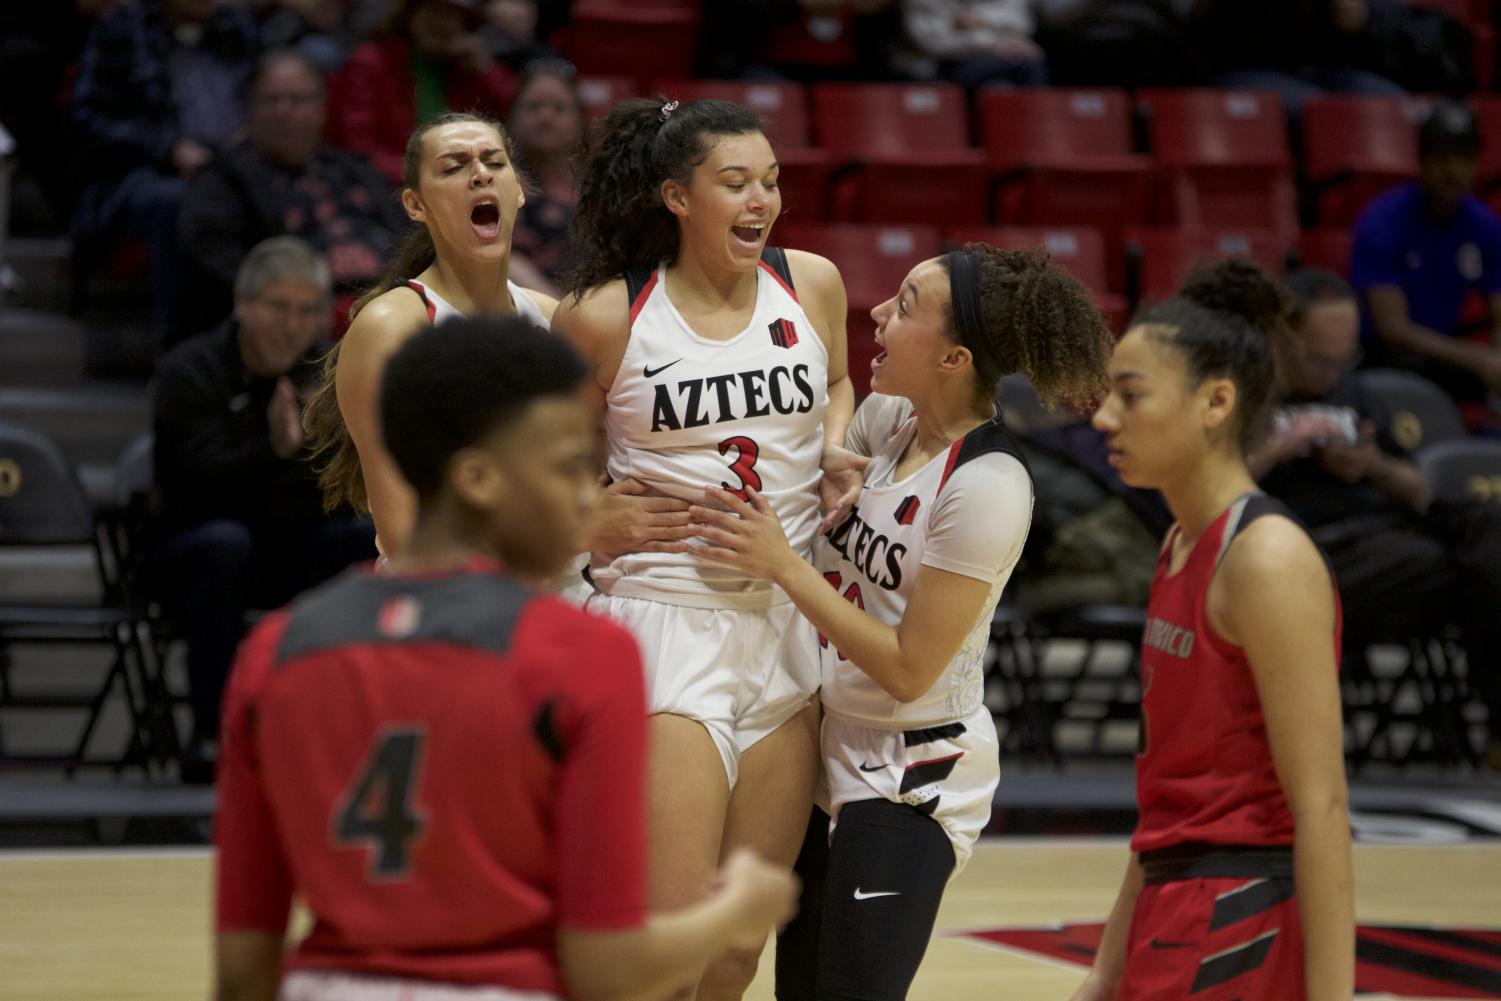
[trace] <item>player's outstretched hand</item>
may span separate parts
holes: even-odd
[[[789,869],[766,862],[749,849],[743,848],[734,852],[718,873],[720,891],[732,905],[738,918],[738,926],[732,946],[739,949],[756,949],[764,943],[767,935],[789,921],[795,913],[799,894],[799,881]]]
[[[862,488],[864,471],[870,462],[870,458],[838,446],[826,445],[823,451],[821,463],[823,474],[819,484],[821,507],[824,513],[819,531],[823,534],[842,521],[859,496]]]
[[[689,510],[691,535],[700,540],[691,546],[693,552],[731,567],[753,578],[777,583],[786,571],[802,560],[790,546],[780,520],[764,497],[752,487],[746,487],[747,501],[729,491],[712,487],[705,490],[706,502],[716,507],[693,505]]]

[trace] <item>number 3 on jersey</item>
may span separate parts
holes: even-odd
[[[346,848],[366,846],[374,849],[366,873],[372,881],[388,881],[405,877],[410,871],[410,845],[424,832],[425,820],[412,809],[419,783],[425,733],[422,727],[408,724],[382,728],[378,733],[359,773],[343,797],[333,819],[334,844]]]
[[[754,468],[759,455],[759,445],[752,439],[745,436],[733,436],[719,443],[718,450],[720,455],[727,455],[730,449],[735,449],[737,453],[736,459],[728,468],[740,478],[740,486],[736,487],[723,481],[721,487],[745,501],[749,500],[748,489],[762,490],[762,480]]]

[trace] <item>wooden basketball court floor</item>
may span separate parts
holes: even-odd
[[[212,855],[207,849],[167,850],[0,852],[0,1001],[199,1001],[211,997],[209,978]],[[1127,854],[1124,839],[1000,839],[982,841],[971,864],[947,893],[936,934],[910,995],[911,1001],[1065,1001],[1082,978],[1083,967],[1020,949],[995,945],[964,933],[1004,928],[1031,928],[1102,921],[1113,899]],[[1442,846],[1357,845],[1355,852],[1358,917],[1362,924],[1501,930],[1501,841],[1473,841]],[[765,1001],[772,998],[769,953],[747,999]],[[1369,997],[1418,997],[1407,992]],[[1486,967],[1501,972],[1501,959]],[[1492,947],[1501,958],[1500,936]],[[1471,992],[1464,997],[1498,996]]]

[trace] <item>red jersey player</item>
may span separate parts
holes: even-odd
[[[744,854],[728,861],[717,892],[692,908],[653,918],[644,913],[644,699],[640,657],[626,632],[528,587],[553,575],[575,550],[594,488],[593,418],[578,391],[586,370],[565,344],[515,320],[455,320],[412,337],[394,356],[381,390],[385,441],[419,498],[417,526],[389,576],[352,572],[263,621],[243,646],[227,694],[218,819],[217,980],[219,999],[455,998],[484,1001],[663,996],[723,950],[759,941],[792,911],[793,877]],[[294,893],[313,913],[313,930],[283,963],[283,939]]]
[[[1244,319],[1179,297],[1144,314],[1120,341],[1110,365],[1111,392],[1093,422],[1108,438],[1111,462],[1128,485],[1159,488],[1177,519],[1165,542],[1152,589],[1142,650],[1142,740],[1137,763],[1138,823],[1130,866],[1091,972],[1074,1001],[1351,999],[1353,993],[1354,937],[1350,841],[1337,672],[1340,612],[1332,577],[1311,539],[1281,507],[1257,491],[1244,457],[1269,415],[1274,375],[1269,338]],[[1236,299],[1260,284],[1277,297],[1275,286],[1248,264],[1232,261],[1194,279],[1198,302]]]

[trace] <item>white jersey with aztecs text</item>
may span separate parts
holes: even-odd
[[[875,728],[908,730],[961,720],[980,708],[983,698],[983,660],[994,610],[1027,537],[1033,505],[1032,482],[1012,436],[997,419],[984,423],[902,480],[893,480],[896,465],[917,431],[916,418],[908,417],[886,442],[870,442],[876,453],[866,471],[866,484],[849,517],[818,542],[816,564],[840,594],[883,622],[899,627],[923,565],[989,582],[988,598],[951,662],[926,693],[909,704],[898,702],[820,635],[823,704],[829,715]]]
[[[702,504],[707,485],[742,491],[753,486],[774,508],[795,551],[808,556],[819,518],[817,497],[828,383],[828,352],[788,281],[763,260],[757,272],[757,296],[753,314],[743,331],[727,340],[711,340],[695,334],[667,296],[661,267],[646,279],[631,305],[629,342],[607,400],[608,474],[614,482],[632,476],[654,491]],[[787,601],[778,588],[696,555],[637,553],[608,560],[596,555],[590,573],[603,593],[698,607],[764,608]]]

